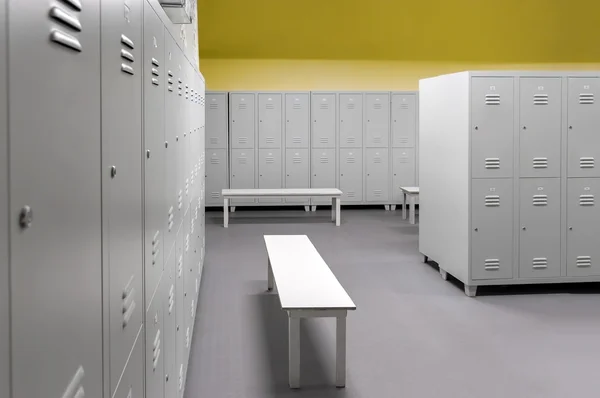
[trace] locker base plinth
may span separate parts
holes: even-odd
[[[469,285],[464,284],[464,291],[466,296],[471,297],[475,297],[477,292],[477,286]]]
[[[441,278],[444,280],[447,280],[448,279],[448,275],[446,271],[441,268],[439,270]]]

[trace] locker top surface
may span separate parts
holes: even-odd
[[[444,76],[459,75],[467,75],[470,77],[568,77],[600,77],[600,70],[594,71],[532,71],[518,71],[504,70],[506,71],[492,70],[487,71],[483,70],[479,70],[475,71],[465,71],[429,77],[421,80],[433,79]]]

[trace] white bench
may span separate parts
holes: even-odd
[[[271,291],[276,285],[282,309],[288,312],[289,322],[289,384],[291,388],[299,388],[300,380],[300,319],[314,317],[333,317],[337,318],[336,333],[336,387],[345,387],[346,369],[346,318],[348,310],[355,310],[356,306],[330,269],[321,257],[306,235],[264,235],[268,257],[268,290]]]
[[[409,212],[410,212],[409,221],[410,224],[415,224],[415,200],[419,195],[419,187],[399,187],[403,194],[402,218],[406,220],[406,215],[407,195],[410,201],[410,205]]]
[[[222,189],[222,195],[224,202],[223,210],[224,212],[224,227],[227,228],[229,221],[229,213],[230,199],[237,198],[255,198],[268,197],[272,198],[303,197],[332,197],[332,221],[335,221],[336,226],[340,226],[341,210],[340,202],[342,194],[341,190],[334,188],[283,188],[281,189]]]

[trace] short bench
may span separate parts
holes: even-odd
[[[415,224],[415,205],[416,199],[419,195],[419,187],[401,187],[399,188],[402,192],[403,196],[402,219],[406,219],[407,196],[409,199],[410,203],[409,214],[410,212],[409,221],[410,224]]]
[[[288,312],[289,322],[289,384],[291,388],[299,388],[300,382],[300,319],[314,317],[333,317],[337,318],[336,335],[336,387],[345,387],[346,369],[346,318],[348,310],[355,310],[356,306],[322,258],[306,235],[264,235],[268,257],[268,290],[272,290],[276,286],[282,309]]]
[[[230,199],[237,198],[265,198],[263,197],[274,198],[303,197],[332,197],[332,221],[335,221],[336,226],[340,226],[341,210],[340,202],[342,194],[341,190],[334,188],[283,188],[281,189],[222,189],[222,195],[224,202],[224,227],[227,228],[229,221],[229,213]]]

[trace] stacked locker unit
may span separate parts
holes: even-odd
[[[339,162],[339,188],[343,191],[342,202],[343,205],[360,204],[364,202],[364,186],[363,137],[363,93],[338,93],[339,134],[338,140],[339,146],[338,156]]]
[[[263,189],[283,188],[282,174],[283,172],[282,154],[283,106],[282,108],[283,96],[281,93],[263,93],[256,93],[258,124],[256,142],[258,150],[255,154],[258,166],[255,180],[257,184],[256,188]],[[283,199],[277,198],[258,198],[258,204],[279,204],[283,203]]]
[[[392,210],[395,210],[396,205],[403,202],[402,193],[399,187],[408,187],[417,186],[416,162],[417,144],[416,134],[417,130],[417,93],[391,92],[391,149],[392,165],[391,188]]]
[[[599,231],[600,214],[595,203],[599,174],[594,160],[600,155],[594,131],[600,128],[600,120],[596,98],[600,89],[598,74],[533,72],[502,73],[498,72],[466,72],[422,80],[420,84],[420,130],[421,202],[427,210],[420,218],[420,251],[437,262],[443,277],[450,273],[464,282],[466,295],[475,296],[477,286],[498,284],[600,281],[600,253],[592,237]]]
[[[229,122],[228,113],[228,94],[225,92],[210,92],[206,94],[206,147],[207,151],[206,155],[207,159],[206,170],[206,186],[207,196],[206,200],[207,206],[223,206],[223,201],[221,194],[223,189],[229,188],[228,159],[228,126]]]
[[[366,176],[365,181],[366,203],[371,204],[384,204],[386,209],[389,210],[390,196],[390,163],[389,159],[390,121],[390,93],[386,92],[376,93],[364,93],[364,145]]]
[[[255,93],[247,92],[241,92],[237,93],[230,93],[229,98],[230,138],[229,136],[230,150],[230,187],[233,189],[250,189],[256,187],[256,163],[255,148],[256,117],[257,97]],[[247,199],[235,199],[231,201],[232,206],[231,210],[235,211],[235,205],[243,205],[247,206],[255,203],[255,199]]]
[[[310,182],[310,94],[307,92],[295,92],[293,93],[284,93],[285,102],[284,107],[284,132],[285,149],[284,156],[284,174],[285,188],[310,188]],[[304,205],[307,212],[310,204],[310,198],[297,198],[286,198],[284,203],[292,205]]]
[[[35,5],[9,0],[0,2],[0,28],[8,31],[0,43],[0,166],[0,224],[9,228],[0,228],[0,353],[0,396],[5,397],[136,397],[174,398],[183,396],[204,253],[204,81],[197,69],[197,56],[188,45],[198,27],[173,25],[156,0],[127,0],[124,6],[106,0],[66,1]]]
[[[336,177],[337,173],[336,169],[337,163],[336,149],[337,109],[337,97],[336,93],[330,92],[318,93],[320,92],[311,92],[311,142],[312,146],[311,157],[311,188],[334,188],[338,186]],[[313,211],[316,210],[317,205],[331,205],[330,199],[326,198],[313,198],[311,201]]]

